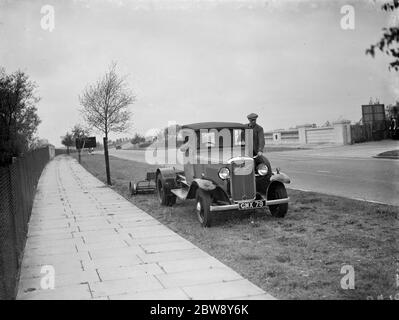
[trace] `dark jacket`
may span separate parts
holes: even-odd
[[[257,151],[262,151],[262,153],[265,146],[264,131],[262,127],[260,125],[256,124],[255,125],[253,128],[251,128],[249,124],[248,125],[249,128],[254,129],[253,130],[253,154],[255,155],[259,152]]]

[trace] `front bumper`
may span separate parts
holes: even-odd
[[[238,210],[240,204],[236,203],[235,204],[225,205],[210,206],[210,211],[212,212],[221,211],[234,210]],[[266,200],[266,206],[279,204],[288,203],[290,198],[288,197],[286,198],[271,200]]]

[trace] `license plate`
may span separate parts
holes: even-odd
[[[266,200],[254,200],[256,201],[244,202],[239,203],[238,209],[241,210],[247,210],[261,208],[266,206]]]

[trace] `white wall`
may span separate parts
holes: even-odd
[[[314,144],[331,143],[335,143],[335,134],[334,127],[325,127],[321,128],[312,128],[306,129],[306,138],[307,144]]]
[[[353,143],[351,142],[350,127],[350,121],[346,120],[333,122],[333,126],[314,128],[310,125],[298,126],[298,129],[272,132],[265,133],[265,141],[266,145],[299,144],[332,144],[343,145]]]

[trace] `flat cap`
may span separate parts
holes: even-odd
[[[246,117],[249,119],[255,119],[259,116],[257,114],[253,113],[250,114]]]

